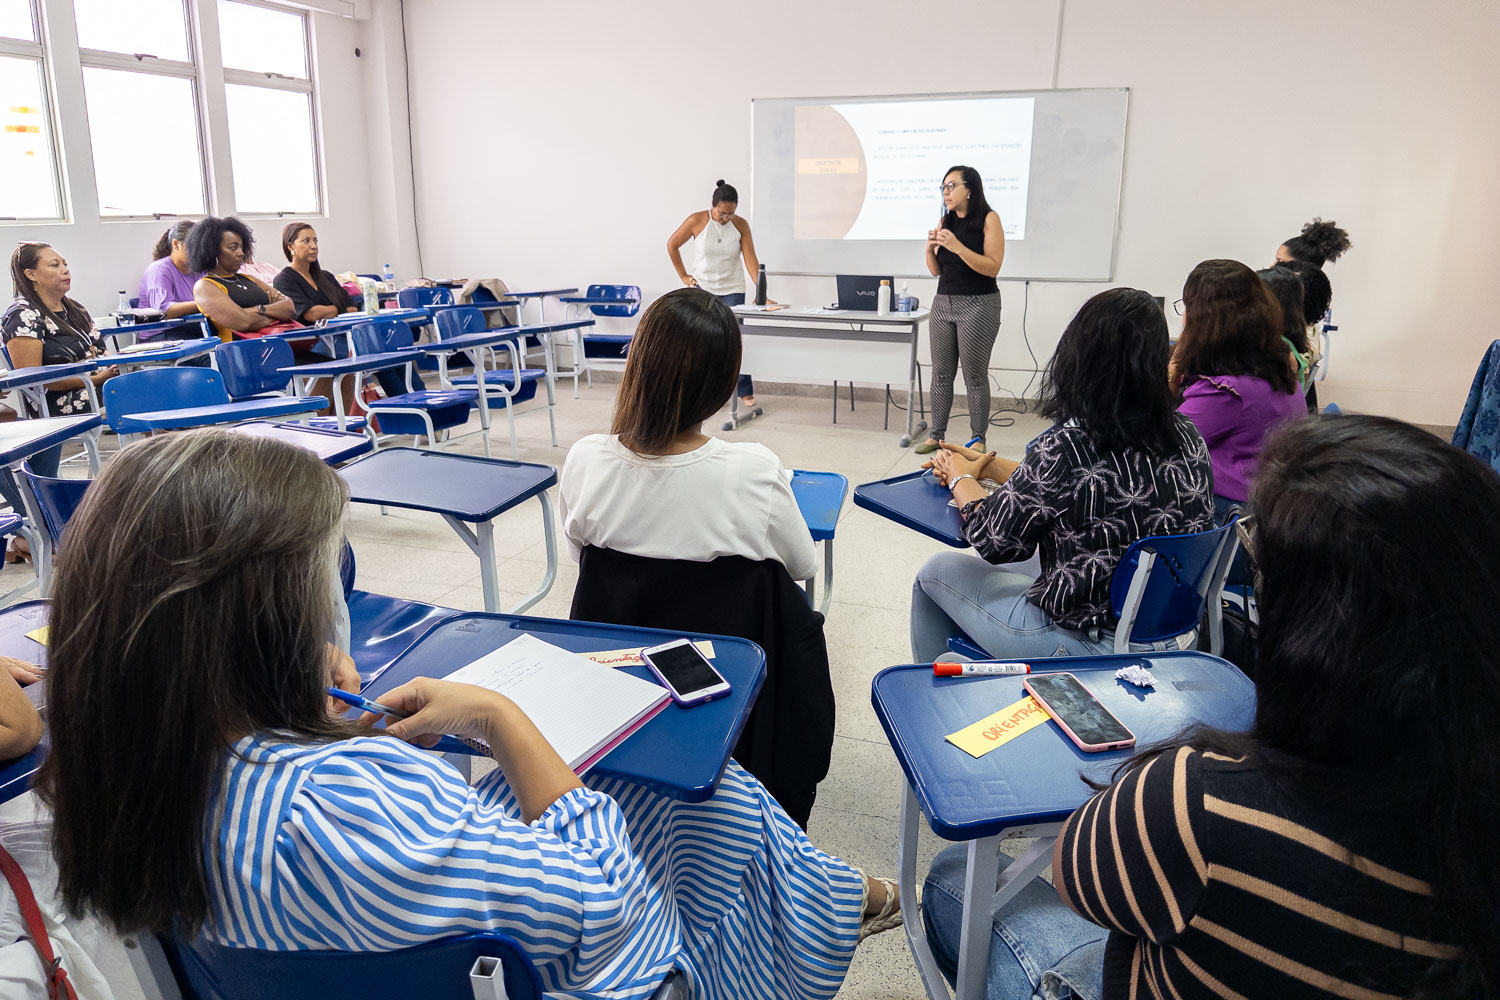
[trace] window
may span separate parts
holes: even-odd
[[[306,15],[300,13],[237,0],[219,0],[220,33],[226,85],[231,156],[237,211],[253,214],[317,214],[321,209],[313,83],[311,78]]]
[[[0,175],[6,179],[0,186],[0,219],[49,220],[63,218],[61,190],[44,67],[44,56],[30,0],[0,0]]]
[[[74,4],[100,212],[103,217],[205,214],[207,202],[197,95],[197,72],[188,33],[188,17],[182,0],[74,0]]]

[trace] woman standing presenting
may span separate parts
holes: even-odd
[[[745,280],[739,264],[741,258],[750,275],[758,276],[759,267],[748,222],[736,214],[738,190],[719,179],[713,193],[710,209],[693,213],[674,231],[667,244],[669,258],[683,283],[710,292],[732,307],[745,304]],[[739,374],[737,393],[743,406],[755,406],[753,380],[748,374]],[[685,269],[680,250],[692,237],[696,239],[695,263],[691,274]]]
[[[932,364],[931,399],[932,419],[931,436],[914,450],[919,454],[933,453],[944,438],[953,397],[953,385],[961,357],[966,385],[970,427],[979,449],[983,450],[988,425],[990,396],[988,366],[1001,320],[1001,304],[996,279],[1004,258],[1004,233],[999,215],[991,210],[984,196],[981,177],[976,169],[962,165],[949,168],[941,187],[946,212],[939,227],[928,233],[926,263],[930,273],[940,278],[929,321]]]

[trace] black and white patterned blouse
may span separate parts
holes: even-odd
[[[1198,532],[1215,526],[1211,467],[1205,443],[1189,419],[1174,417],[1181,450],[1171,457],[1159,457],[1138,449],[1103,451],[1077,426],[1055,426],[1038,437],[1013,476],[990,497],[965,504],[965,534],[979,555],[995,564],[1026,560],[1040,546],[1041,575],[1027,593],[1028,599],[1048,613],[1057,624],[1069,628],[1109,627],[1114,623],[1110,597],[1112,574],[1129,545],[1143,537]]]
[[[103,340],[92,326],[82,331],[64,328],[26,300],[17,297],[0,317],[0,337],[7,346],[16,337],[33,337],[43,342],[42,365],[52,365],[84,360],[92,354],[104,354],[106,350]],[[47,391],[46,398],[51,416],[63,416],[90,412],[86,390],[80,389]]]

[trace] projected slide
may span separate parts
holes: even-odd
[[[944,211],[939,188],[944,170],[958,163],[979,169],[990,206],[1000,215],[1007,240],[1024,240],[1025,234],[1035,97],[1015,97],[797,106],[794,119],[793,237],[799,240],[866,240],[923,239]]]

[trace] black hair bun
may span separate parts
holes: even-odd
[[[716,181],[716,186],[721,187],[725,186],[725,180],[721,178]]]
[[[1352,244],[1346,231],[1338,226],[1332,221],[1325,221],[1320,218],[1315,219],[1303,227],[1301,237],[1327,262],[1333,262],[1349,250]]]

